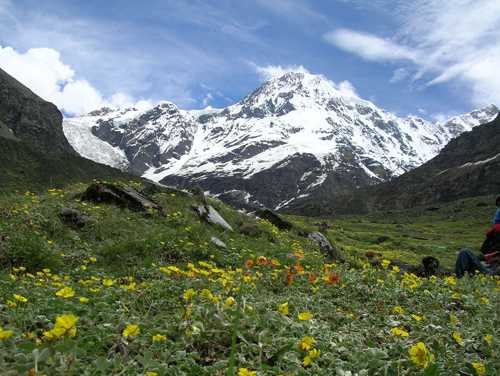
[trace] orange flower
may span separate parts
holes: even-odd
[[[315,273],[309,273],[308,279],[311,284],[313,284],[317,282],[318,278]]]
[[[326,283],[331,285],[340,283],[340,277],[338,274],[331,272],[325,276],[325,281]]]
[[[258,256],[257,259],[257,264],[261,266],[264,266],[268,264],[268,261],[266,257],[264,256]]]
[[[254,264],[253,260],[251,259],[249,259],[245,261],[245,265],[247,269],[249,269],[253,268]]]
[[[292,284],[294,280],[294,273],[292,273],[289,269],[287,272],[287,284],[288,286],[292,285]]]
[[[297,271],[295,272],[300,273],[304,272],[304,267],[298,262],[296,262],[293,266],[293,268]]]

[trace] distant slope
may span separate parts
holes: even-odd
[[[131,178],[120,171],[94,162],[78,156],[66,139],[62,127],[62,115],[54,105],[40,98],[5,72],[0,69],[0,193],[8,192],[15,189],[20,190],[39,190],[51,187],[63,185],[67,183],[90,180],[94,178],[104,179],[109,178]]]
[[[433,205],[468,197],[500,194],[500,115],[491,122],[478,126],[471,131],[465,133],[454,139],[434,158],[425,164],[386,183],[336,195],[332,195],[328,201],[306,203],[299,207],[290,208],[290,211],[297,211],[308,214],[358,213],[382,210],[389,210],[411,208],[416,206]]]

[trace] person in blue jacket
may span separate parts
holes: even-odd
[[[500,224],[500,195],[496,200],[496,205],[497,209],[495,215],[493,219],[493,224]]]

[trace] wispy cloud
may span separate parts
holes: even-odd
[[[325,15],[315,10],[313,6],[308,1],[302,0],[254,0],[257,4],[265,9],[285,18],[290,21],[301,24],[317,22],[324,23],[328,23],[329,21]]]
[[[417,53],[411,49],[393,42],[389,40],[378,37],[371,34],[345,29],[338,29],[324,34],[324,39],[328,42],[348,52],[356,54],[365,59],[371,61],[383,61],[406,60],[417,60]]]
[[[500,76],[497,71],[500,63],[500,2],[496,0],[450,0],[446,1],[430,0],[417,0],[409,1],[386,1],[391,4],[400,26],[390,40],[373,35],[353,30],[339,29],[325,34],[324,39],[337,47],[371,61],[412,64],[417,72],[410,78],[414,80],[424,80],[424,86],[438,85],[453,80],[461,83],[470,89],[470,100],[477,105],[500,103]]]

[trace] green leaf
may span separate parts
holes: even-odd
[[[433,364],[426,368],[423,374],[423,376],[434,376],[439,375],[438,366],[437,364]]]

